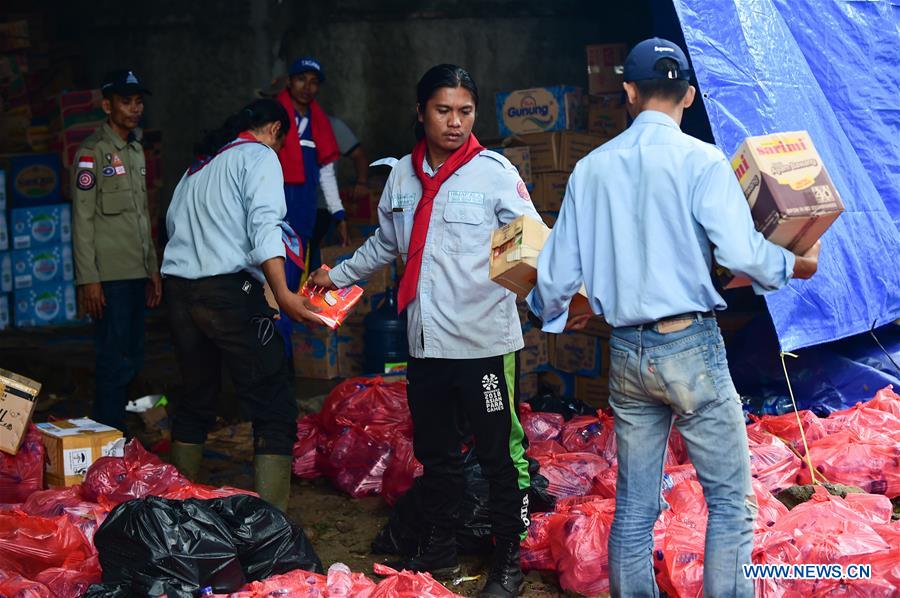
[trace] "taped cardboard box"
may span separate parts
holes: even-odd
[[[11,455],[15,455],[20,447],[32,416],[41,387],[40,383],[15,373],[0,368],[0,450]]]
[[[842,201],[807,131],[794,131],[747,138],[731,159],[731,164],[749,204],[756,229],[770,241],[800,255],[809,250],[845,209]],[[734,275],[723,268],[717,267],[720,282],[725,289],[751,285],[749,278]]]
[[[602,358],[601,343],[600,338],[578,332],[565,332],[567,333],[550,335],[549,348],[550,365],[559,370],[581,376],[599,376],[604,373],[608,365],[603,363]]]
[[[520,135],[515,139],[515,143],[523,143],[529,146],[530,150],[532,173],[537,174],[547,172],[571,172],[579,160],[606,141],[604,137],[583,132],[565,131]]]
[[[524,345],[520,358],[520,373],[525,374],[536,372],[540,368],[549,364],[549,358],[548,335],[535,326],[530,321],[522,325]]]
[[[506,157],[516,168],[523,181],[528,185],[533,183],[533,179],[531,163],[531,152],[528,146],[522,145],[520,146],[512,146],[496,148],[494,150]]]
[[[293,349],[293,359],[295,375],[299,377],[327,380],[337,378],[340,373],[338,363],[338,339],[339,333],[322,326],[293,323],[291,341]]]
[[[567,85],[534,88],[497,93],[496,98],[496,106],[500,135],[504,136],[562,130],[581,130],[585,129],[586,109],[583,88]]]
[[[490,269],[491,280],[512,291],[521,299],[525,297],[535,285],[537,276],[537,258],[550,232],[543,223],[522,215],[494,232],[492,242]]]
[[[613,94],[591,95],[588,100],[588,132],[600,136],[610,139],[622,133],[628,127],[628,117],[626,108],[623,102],[623,92]]]
[[[46,449],[47,459],[45,478],[49,487],[58,487],[71,486],[82,482],[87,471],[93,463],[102,457],[119,457],[123,455],[124,439],[121,431],[86,418],[80,418],[36,424],[42,435],[42,441]]]
[[[590,377],[576,376],[575,381],[575,398],[589,405],[598,409],[605,409],[609,408],[609,383],[607,377]]]
[[[570,174],[567,172],[545,172],[534,176],[534,188],[532,192],[532,200],[536,209],[540,212],[559,212],[564,198]]]
[[[624,63],[627,49],[625,44],[596,44],[586,46],[588,81],[588,89],[590,94],[600,94],[619,91],[623,90],[623,75],[617,67],[621,67]]]

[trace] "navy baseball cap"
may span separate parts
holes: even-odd
[[[138,94],[152,95],[133,71],[129,69],[122,69],[108,72],[103,79],[101,85],[101,91],[104,96],[108,97],[112,94],[117,94],[123,96],[128,96]]]
[[[320,82],[325,82],[325,76],[324,71],[320,63],[313,57],[306,56],[296,59],[291,65],[289,71],[289,76],[297,75],[306,72],[314,72],[318,75]]]
[[[690,80],[693,74],[685,54],[677,44],[661,38],[651,38],[638,43],[627,55],[624,66],[624,81],[628,82],[659,78],[670,79]],[[677,63],[677,69],[656,70],[657,61],[666,58],[671,59]]]

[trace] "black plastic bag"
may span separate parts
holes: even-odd
[[[300,528],[290,523],[282,513],[261,499],[244,495],[235,495],[226,498],[206,500],[191,499],[183,501],[149,497],[124,503],[115,508],[96,532],[95,544],[98,549],[104,584],[124,586],[134,595],[188,595],[208,585],[217,593],[232,593],[248,582],[298,568],[322,570],[320,561]]]
[[[231,531],[241,565],[247,581],[262,580],[274,575],[288,572],[297,569],[318,573],[324,572],[321,562],[302,529],[290,521],[285,514],[260,498],[248,495],[236,495],[231,497],[206,501],[209,508],[225,521]]]
[[[595,415],[597,411],[596,407],[592,407],[577,399],[571,398],[562,398],[557,396],[552,392],[542,392],[541,394],[526,401],[535,412],[561,413],[566,421],[577,415]]]

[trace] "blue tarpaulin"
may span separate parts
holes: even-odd
[[[900,0],[673,0],[716,142],[730,157],[746,137],[783,131],[808,130],[847,208],[822,239],[819,273],[809,281],[792,281],[788,287],[765,297],[782,350],[789,351],[854,335],[900,318],[900,64],[897,52],[900,47]]]

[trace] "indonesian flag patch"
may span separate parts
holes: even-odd
[[[77,168],[82,169],[93,169],[95,165],[93,156],[85,155],[78,158]]]

